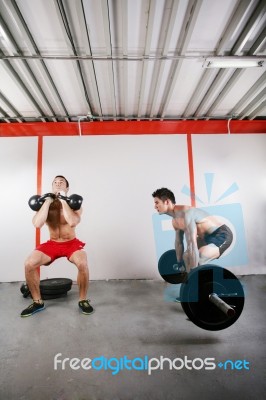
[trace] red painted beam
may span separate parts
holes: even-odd
[[[196,121],[186,120],[180,121],[108,121],[80,122],[81,134],[85,136],[90,135],[144,135],[167,134],[228,134],[228,120],[200,120]],[[79,136],[79,130],[78,123],[74,122],[37,122],[33,123],[0,123],[0,137],[47,136]],[[255,133],[266,134],[266,120],[230,120],[230,134],[250,134]]]

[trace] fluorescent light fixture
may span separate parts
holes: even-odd
[[[248,57],[233,56],[229,57],[214,57],[206,58],[203,65],[204,68],[242,68],[259,67],[263,67],[264,65],[264,59],[256,57]]]

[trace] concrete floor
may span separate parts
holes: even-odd
[[[265,378],[266,354],[265,294],[266,276],[246,276],[241,279],[245,287],[246,301],[243,313],[237,322],[228,329],[217,332],[206,331],[197,327],[187,320],[180,304],[165,301],[164,296],[166,285],[163,281],[103,281],[91,282],[89,296],[96,311],[92,316],[81,315],[77,307],[77,285],[73,286],[66,298],[46,301],[46,310],[28,318],[20,318],[20,311],[29,305],[31,300],[23,298],[19,291],[20,283],[0,283],[1,326],[0,341],[1,349],[0,400],[101,400],[188,399],[245,400],[265,398],[266,388]],[[72,369],[68,363],[63,370],[61,364],[54,370],[54,356],[59,353],[63,353],[60,359],[67,358],[92,359],[96,357],[121,358],[125,356],[133,362],[134,370],[124,369],[114,375],[116,360],[108,360],[112,369]],[[169,369],[169,361],[164,361],[164,369],[153,370],[149,376],[148,370],[138,370],[146,355],[154,367],[157,362],[154,358],[167,357],[172,361],[177,358],[175,366],[180,368],[184,359],[195,360],[193,366],[197,368],[202,367],[202,361],[194,359],[215,358],[216,369],[206,370],[204,365],[201,369]],[[219,368],[218,364],[227,360],[243,360],[237,364],[239,369]],[[101,359],[93,365],[100,368]]]

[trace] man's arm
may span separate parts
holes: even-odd
[[[185,232],[187,244],[186,257],[186,264],[187,272],[189,272],[191,268],[197,267],[198,266],[199,258],[199,253],[197,243],[197,226],[194,218],[192,213],[188,212],[185,217],[185,221],[186,227]]]
[[[43,226],[47,219],[50,205],[54,200],[53,198],[49,197],[47,197],[44,202],[40,209],[34,216],[32,222],[35,228],[40,228]]]
[[[63,214],[66,221],[72,228],[76,227],[80,221],[81,217],[82,209],[80,209],[76,211],[72,210],[68,204],[65,200],[60,199],[62,206]]]
[[[183,261],[184,247],[183,239],[184,237],[184,232],[178,229],[176,229],[175,246],[176,254],[177,258],[177,262],[180,263]]]

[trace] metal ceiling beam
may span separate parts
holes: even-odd
[[[104,29],[106,48],[106,53],[107,57],[111,57],[112,58],[112,43],[111,32],[110,23],[109,4],[108,0],[101,0],[102,10],[103,13],[102,18],[103,16]],[[110,89],[110,98],[111,100],[113,117],[116,119],[117,113],[117,99],[115,86],[114,73],[114,63],[112,59],[112,62],[108,64],[108,73]]]
[[[122,40],[123,54],[123,58],[128,56],[128,0],[124,0],[119,4],[121,4],[122,10]],[[124,115],[126,119],[128,115],[128,64],[127,62],[123,62],[123,75],[122,79],[123,79],[121,99],[122,103],[124,106]]]
[[[148,113],[151,118],[155,113],[156,102],[158,97],[158,94],[160,87],[165,66],[165,62],[163,60],[159,65],[157,70],[155,70],[153,77],[152,82],[154,82],[150,90],[151,105],[150,110]],[[170,17],[166,32],[165,39],[161,55],[163,58],[167,56],[169,50],[169,46],[171,38],[173,32],[179,5],[179,0],[173,0],[172,4],[172,8],[170,13]]]
[[[31,69],[27,61],[22,59],[21,61],[22,65],[17,65],[17,68],[13,68],[19,73],[18,69],[20,69],[20,67],[23,72],[26,72],[36,87],[47,106],[50,110],[51,113],[54,118],[54,121],[56,121],[56,117],[55,112],[53,109],[44,92],[35,75]],[[17,54],[21,53],[21,51],[13,36],[4,20],[0,14],[0,23],[1,27],[5,34],[8,39],[9,43],[11,44],[11,48],[4,48],[4,51],[6,51],[10,53]]]
[[[27,86],[26,86],[16,70],[15,70],[8,60],[3,60],[3,65],[7,72],[12,75],[15,80],[31,103],[35,109],[39,112],[40,116],[40,118],[44,119],[44,121],[49,118],[45,115],[45,114],[40,106],[31,93]],[[2,54],[2,50],[0,48],[0,54]]]
[[[186,18],[184,21],[184,30],[182,29],[184,33],[182,40],[180,54],[184,54],[186,51],[194,29],[198,15],[202,6],[203,0],[194,1],[190,10],[188,20]],[[162,102],[162,105],[159,110],[159,114],[163,119],[167,111],[167,108],[172,96],[173,91],[175,87],[176,81],[182,65],[182,60],[178,60],[175,64],[173,68],[173,72],[170,77],[170,84],[165,90]]]
[[[144,56],[148,56],[150,52],[151,42],[153,30],[155,11],[156,7],[156,3],[155,0],[150,0],[149,6],[148,19],[146,31],[146,35],[144,52]],[[148,65],[144,60],[142,63],[142,69],[141,78],[139,81],[139,93],[138,110],[137,115],[139,119],[143,113],[143,101],[144,93],[146,86],[147,69]]]
[[[200,102],[201,101],[208,90],[208,88],[210,85],[210,80],[212,83],[217,73],[215,69],[210,69],[205,71],[204,71],[187,105],[182,116],[182,118],[186,118],[190,117],[194,115]]]
[[[19,122],[23,122],[24,120],[22,116],[17,110],[4,95],[0,92],[0,98],[2,101],[6,106],[9,109],[14,113],[15,117],[12,117],[12,119],[16,119]],[[11,117],[8,115],[7,113],[7,117]]]
[[[253,120],[258,116],[260,116],[260,113],[264,111],[266,107],[266,101],[263,101],[249,116],[249,120]]]
[[[245,71],[245,69],[237,69],[233,74],[225,86],[219,94],[211,106],[206,112],[209,116],[217,106],[224,98],[229,92],[232,88],[233,86],[242,75]],[[261,34],[258,41],[258,39],[257,39],[252,47],[252,51],[256,52],[258,48],[262,47],[261,46],[261,42],[263,42],[265,38],[263,38]],[[248,55],[252,57],[252,53],[250,49]],[[245,29],[246,35],[249,36],[249,32]],[[259,14],[255,11],[253,15],[256,13],[256,14],[261,15],[261,11]]]
[[[110,56],[84,55],[23,55],[25,54],[17,55],[5,55],[0,56],[0,60],[31,60],[35,61],[42,60],[48,60],[63,61],[67,60],[72,61],[105,61],[103,62],[124,61],[132,62],[141,61],[165,61],[188,60],[202,60],[202,62],[209,57],[214,57],[214,52],[208,52],[210,53],[205,52],[201,54],[197,51],[195,55],[191,55],[192,51],[189,56],[185,54],[181,55],[171,55],[165,56],[161,55],[135,56],[126,55],[122,56],[118,56],[114,55]],[[262,55],[250,55],[252,56],[244,55],[245,59],[255,60],[260,61],[266,61],[266,56]],[[261,33],[260,37],[265,43],[265,37]],[[229,55],[225,58],[229,58],[232,56]]]
[[[0,107],[0,115],[1,113],[0,117],[0,121],[2,118],[5,122],[10,123],[11,123],[10,119],[11,119],[9,115],[7,114],[5,110],[2,109],[2,107]]]
[[[102,107],[100,99],[97,76],[96,75],[95,64],[92,55],[90,39],[85,13],[84,9],[83,0],[81,0],[76,2],[75,6],[79,21],[79,28],[82,32],[83,44],[85,49],[85,53],[91,57],[91,62],[86,62],[86,67],[88,68],[91,81],[90,90],[92,93],[93,102],[96,108],[93,110],[93,114],[97,114],[101,117],[103,115],[102,111]],[[83,65],[83,63],[80,64]]]
[[[227,50],[228,43],[232,37],[234,37],[238,31],[243,29],[244,24],[243,21],[248,13],[250,13],[250,9],[251,11],[254,6],[254,4],[252,1],[248,0],[243,0],[239,1],[238,6],[236,10],[233,14],[228,24],[225,29],[224,33],[221,38],[219,42],[217,50],[216,55],[223,55],[228,53],[228,48]]]
[[[254,24],[257,25],[262,17],[265,6],[260,2],[256,9],[253,12],[246,27],[243,30],[232,49],[230,55],[234,56],[241,52],[243,48],[250,36],[254,29]],[[244,69],[235,70],[233,74],[216,97],[209,108],[206,110],[206,114],[210,115],[221,102],[244,72]],[[227,70],[220,70],[217,75],[214,81],[209,88],[206,95],[199,105],[194,113],[194,116],[198,116],[202,115],[202,111],[208,102],[215,94],[217,88],[222,82],[226,78]],[[231,24],[233,23],[239,24],[247,10],[242,8],[245,1],[241,2],[229,25],[228,30],[230,33],[236,28]],[[217,54],[221,52],[223,46],[226,46],[226,42],[222,41],[222,42],[217,50]],[[245,13],[241,17],[241,12]],[[257,43],[258,47],[260,44],[258,41]],[[254,46],[252,50],[255,50]],[[250,56],[252,55],[248,53]]]
[[[214,111],[224,98],[230,91],[236,83],[241,76],[242,76],[245,71],[244,69],[236,69],[233,74],[228,81],[224,87],[211,105],[206,112],[207,115],[211,115],[213,111]],[[220,73],[219,76],[221,78],[222,73]],[[235,114],[234,111],[231,115]]]
[[[266,99],[266,89],[263,89],[247,106],[243,111],[242,110],[241,117],[238,119],[242,120],[247,117],[251,114],[258,108],[260,108],[262,104]]]
[[[259,53],[261,49],[265,46],[266,40],[266,26],[264,29],[258,37],[252,46],[249,51],[249,54],[255,55]]]
[[[242,75],[245,71],[242,69],[237,69],[229,79],[218,95],[213,102],[206,112],[207,115],[211,115],[212,113],[221,102],[224,98],[229,92],[237,81]],[[222,78],[222,74],[223,76],[226,74],[220,71],[222,73],[219,73],[219,77],[217,80],[217,84],[219,84]],[[212,92],[215,92],[215,83],[212,88]]]
[[[244,47],[256,28],[258,27],[261,22],[262,19],[266,17],[266,2],[264,1],[260,1],[242,32],[233,47],[231,51],[231,54],[237,55],[241,55],[243,53]]]
[[[202,97],[207,93],[208,99],[209,99],[211,93],[208,92],[212,86],[213,82],[207,89],[205,86],[211,79],[217,84],[219,78],[217,74],[214,80],[213,79],[214,72],[211,70],[205,70],[202,75],[197,86],[194,91],[188,104],[182,116],[183,117],[195,117],[200,116],[203,107],[205,103],[204,100],[206,96]],[[247,12],[250,12],[250,8],[252,7],[252,3],[248,0],[240,1],[236,10],[233,14],[226,28],[224,33],[219,42],[217,46],[216,54],[221,56],[228,51],[226,48],[230,39],[238,28]],[[220,80],[227,71],[219,71]]]
[[[69,114],[64,104],[55,84],[48,70],[44,61],[43,60],[39,50],[31,33],[25,21],[15,0],[3,0],[3,4],[14,19],[17,27],[21,35],[31,54],[37,56],[39,61],[40,61],[39,65],[40,65],[44,73],[43,79],[48,87],[53,97],[55,96],[57,100],[61,106],[66,116]],[[68,120],[68,117],[65,118]]]
[[[67,43],[75,56],[78,56],[74,41],[65,8],[62,0],[55,0],[56,9],[58,14],[58,20],[62,28],[62,32],[63,32]],[[82,69],[81,64],[78,59],[75,64],[75,70],[78,82],[79,82],[81,90],[84,96],[84,100],[86,101],[88,108],[88,114],[92,115],[91,103],[88,95],[86,83]]]
[[[237,115],[241,114],[241,113],[250,101],[252,99],[265,87],[266,87],[266,73],[265,71],[262,75],[256,82],[247,92],[241,99],[234,107],[230,112],[230,115]]]

